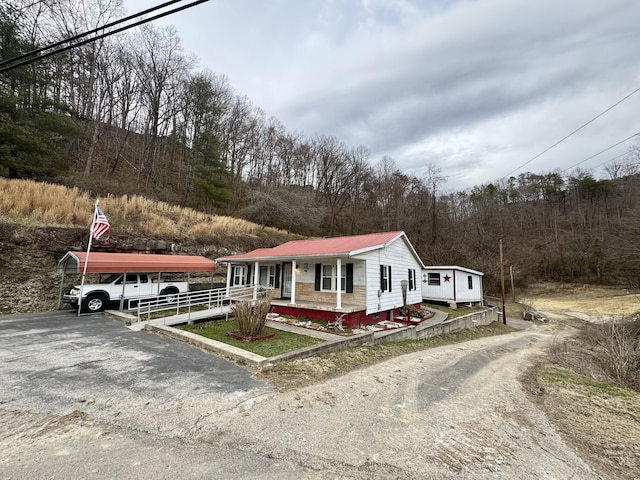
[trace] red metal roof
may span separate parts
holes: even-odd
[[[142,254],[116,253],[90,252],[87,267],[87,273],[146,273],[195,272],[215,272],[215,262],[202,256]],[[83,273],[88,252],[73,252],[69,251],[58,263],[58,273],[74,273],[79,274]]]
[[[262,248],[243,254],[217,258],[218,262],[226,262],[236,260],[261,260],[279,258],[297,258],[305,256],[330,256],[345,255],[350,256],[370,250],[383,247],[404,234],[401,230],[363,235],[292,241],[283,244],[272,248]]]

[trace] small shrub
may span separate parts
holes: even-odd
[[[260,335],[266,323],[266,317],[269,312],[271,304],[271,298],[267,296],[254,301],[245,301],[237,303],[233,307],[235,318],[241,335],[256,337]]]
[[[630,388],[640,391],[640,337],[638,333],[638,322],[611,321],[601,324],[587,325],[577,338],[570,338],[554,343],[549,350],[549,359],[557,365],[572,370],[595,380],[614,383],[619,386]]]
[[[640,389],[640,338],[635,334],[632,324],[620,322],[609,322],[598,327],[595,333],[594,343],[599,356],[600,363],[608,372],[618,385]]]

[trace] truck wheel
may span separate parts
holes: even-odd
[[[179,291],[177,288],[173,287],[167,287],[160,292],[160,295],[162,295],[166,296],[166,302],[169,303],[176,303],[178,300]]]
[[[90,295],[83,301],[83,305],[82,310],[84,312],[91,312],[90,313],[101,312],[105,309],[106,305],[106,301],[103,295],[99,295]]]

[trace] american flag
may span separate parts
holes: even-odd
[[[102,239],[106,241],[109,237],[111,228],[108,219],[99,207],[96,207],[95,217],[91,227],[91,233],[94,239],[98,240]],[[101,237],[106,234],[105,238]]]

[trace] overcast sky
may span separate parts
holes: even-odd
[[[402,172],[423,177],[428,164],[436,165],[447,179],[446,190],[456,191],[524,172],[546,173],[558,169],[564,170],[640,131],[640,91],[553,149],[519,169],[527,161],[640,87],[640,0],[213,0],[154,23],[176,25],[186,51],[198,57],[200,67],[227,76],[232,87],[266,112],[280,120],[289,131],[299,131],[309,138],[318,135],[333,135],[348,146],[365,146],[370,152],[372,165],[385,155],[390,156]],[[604,178],[603,164],[624,153],[635,141],[630,140],[578,166]],[[129,14],[157,5],[164,0],[123,0]]]

